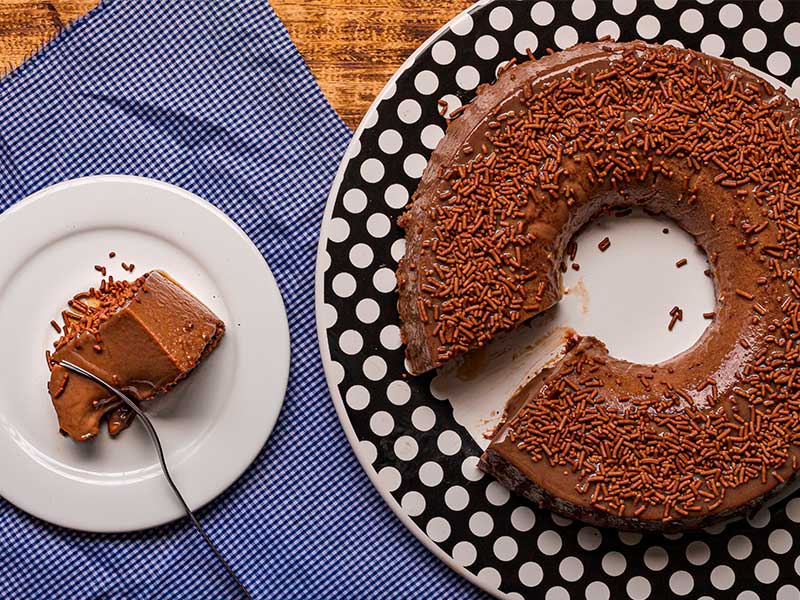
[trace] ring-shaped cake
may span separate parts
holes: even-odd
[[[398,267],[399,310],[409,369],[423,373],[488,342],[553,306],[563,296],[560,267],[573,234],[607,207],[636,206],[667,214],[693,235],[708,256],[717,298],[715,317],[699,341],[687,351],[656,365],[633,364],[610,356],[602,342],[588,336],[576,341],[559,361],[536,376],[509,399],[504,420],[482,458],[481,466],[510,488],[545,507],[588,522],[629,529],[670,530],[700,527],[752,508],[786,485],[800,468],[800,326],[800,143],[798,103],[759,77],[727,60],[676,47],[600,40],[506,68],[492,86],[484,86],[452,122],[428,164],[408,211],[399,219],[406,232],[406,254]]]

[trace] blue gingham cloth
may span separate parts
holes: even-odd
[[[264,254],[281,288],[290,320],[293,362],[284,409],[268,444],[243,478],[200,514],[211,535],[257,598],[372,599],[475,598],[482,595],[427,552],[389,511],[356,462],[338,422],[326,388],[315,335],[313,298],[315,250],[324,203],[337,165],[350,134],[323,96],[266,0],[106,1],[0,83],[0,212],[34,191],[62,180],[93,174],[120,173],[148,176],[176,184],[206,198],[234,218]],[[133,535],[89,535],[62,529],[37,521],[0,499],[0,599],[112,599],[235,598],[237,592],[192,528],[184,521]]]

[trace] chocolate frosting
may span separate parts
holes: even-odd
[[[137,401],[145,401],[167,391],[192,371],[202,359],[216,347],[225,331],[224,323],[196,298],[162,271],[150,271],[135,296],[100,325],[99,332],[103,342],[101,351],[95,350],[95,335],[86,331],[55,352],[52,358],[57,361],[67,360],[92,372],[109,382],[118,382],[117,386]],[[59,365],[54,365],[48,386],[58,416],[60,429],[78,442],[92,439],[97,435],[102,417],[109,414],[109,429],[114,435],[130,423],[130,414],[105,389],[88,379],[72,374]]]
[[[657,167],[664,176],[656,176],[648,166],[642,177],[594,182],[588,153],[564,147],[557,168],[565,173],[555,193],[534,192],[508,220],[533,241],[517,244],[519,272],[534,273],[529,279],[517,278],[519,299],[513,312],[498,306],[507,322],[493,318],[472,336],[461,311],[464,326],[442,334],[442,319],[429,311],[445,312],[446,302],[467,304],[466,311],[474,310],[450,284],[450,296],[435,295],[431,282],[443,268],[468,268],[473,258],[454,258],[444,265],[431,244],[452,214],[453,181],[464,178],[476,161],[511,152],[493,143],[506,115],[511,121],[528,110],[525,100],[562,81],[566,89],[577,71],[584,77],[608,73],[622,58],[656,62],[677,58],[746,89],[750,85],[759,92],[741,100],[768,106],[772,121],[762,127],[788,131],[769,140],[783,165],[797,160],[797,106],[757,76],[723,59],[636,42],[623,44],[603,41],[579,46],[508,69],[493,85],[480,89],[476,98],[451,125],[429,162],[411,206],[399,223],[406,228],[406,254],[398,268],[399,309],[408,362],[413,373],[425,372],[462,353],[484,345],[500,330],[513,328],[556,303],[563,296],[559,266],[572,235],[604,207],[634,205],[670,215],[708,252],[718,301],[715,319],[694,347],[658,365],[637,365],[610,357],[601,342],[586,337],[556,366],[541,373],[512,397],[505,421],[482,459],[482,466],[511,488],[548,507],[587,521],[635,529],[676,529],[700,526],[753,506],[785,485],[797,470],[797,416],[772,408],[800,394],[792,374],[799,361],[791,343],[797,338],[797,230],[797,190],[780,183],[776,189],[768,171],[734,181],[712,161],[694,164],[685,153],[663,152],[665,146],[638,142],[639,156]],[[578,356],[599,366],[593,396],[598,411],[609,411],[614,419],[624,419],[629,406],[649,407],[658,414],[727,416],[737,425],[750,418],[764,426],[764,440],[751,433],[740,445],[766,443],[769,449],[745,464],[739,458],[708,454],[709,461],[733,471],[761,461],[770,467],[763,477],[742,476],[740,482],[696,500],[691,513],[673,512],[674,506],[615,498],[604,504],[592,492],[601,480],[569,465],[568,452],[544,452],[532,424],[548,420],[543,412],[555,384],[567,379],[578,390],[573,368]],[[641,107],[618,107],[620,119],[640,119]],[[616,148],[595,149],[593,156],[621,160]],[[701,140],[684,139],[676,129],[674,143],[695,147]],[[772,380],[756,380],[766,370],[777,369]],[[697,110],[676,100],[676,112]],[[669,427],[653,427],[660,437]],[[752,125],[749,144],[760,126]],[[707,484],[710,475],[693,475]],[[747,139],[739,140],[743,152],[747,152]],[[792,203],[777,199],[782,192]]]

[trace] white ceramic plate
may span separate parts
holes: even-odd
[[[22,509],[51,523],[94,532],[132,531],[162,524],[182,516],[182,510],[166,484],[144,428],[137,422],[113,440],[104,429],[95,441],[79,444],[59,434],[56,415],[45,387],[49,374],[43,355],[58,335],[49,325],[72,295],[100,282],[93,265],[104,264],[115,278],[131,278],[156,268],[166,270],[225,321],[227,328],[222,342],[193,375],[148,410],[163,443],[173,477],[192,508],[203,506],[230,486],[250,464],[268,439],[281,408],[288,377],[290,349],[287,319],[278,287],[262,256],[240,228],[211,204],[177,187],[149,179],[123,176],[100,176],[65,182],[38,192],[0,215],[0,367],[3,379],[0,400],[0,495]],[[133,275],[122,270],[121,261],[136,264]]]

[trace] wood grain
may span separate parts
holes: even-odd
[[[57,33],[60,28],[87,12],[97,4],[98,0],[0,0],[0,65],[7,70],[18,65],[44,43]]]
[[[451,18],[473,3],[468,0],[271,0],[274,8],[285,24],[292,38],[317,78],[322,89],[333,106],[352,129],[356,126],[376,95],[399,66],[422,42]]]
[[[472,4],[472,0],[271,0],[272,5],[287,27],[292,38],[309,65],[331,103],[351,128],[355,127],[374,98],[392,74],[421,43],[457,13]],[[63,26],[94,7],[99,0],[0,0],[0,64],[8,68],[16,66],[48,40]]]

